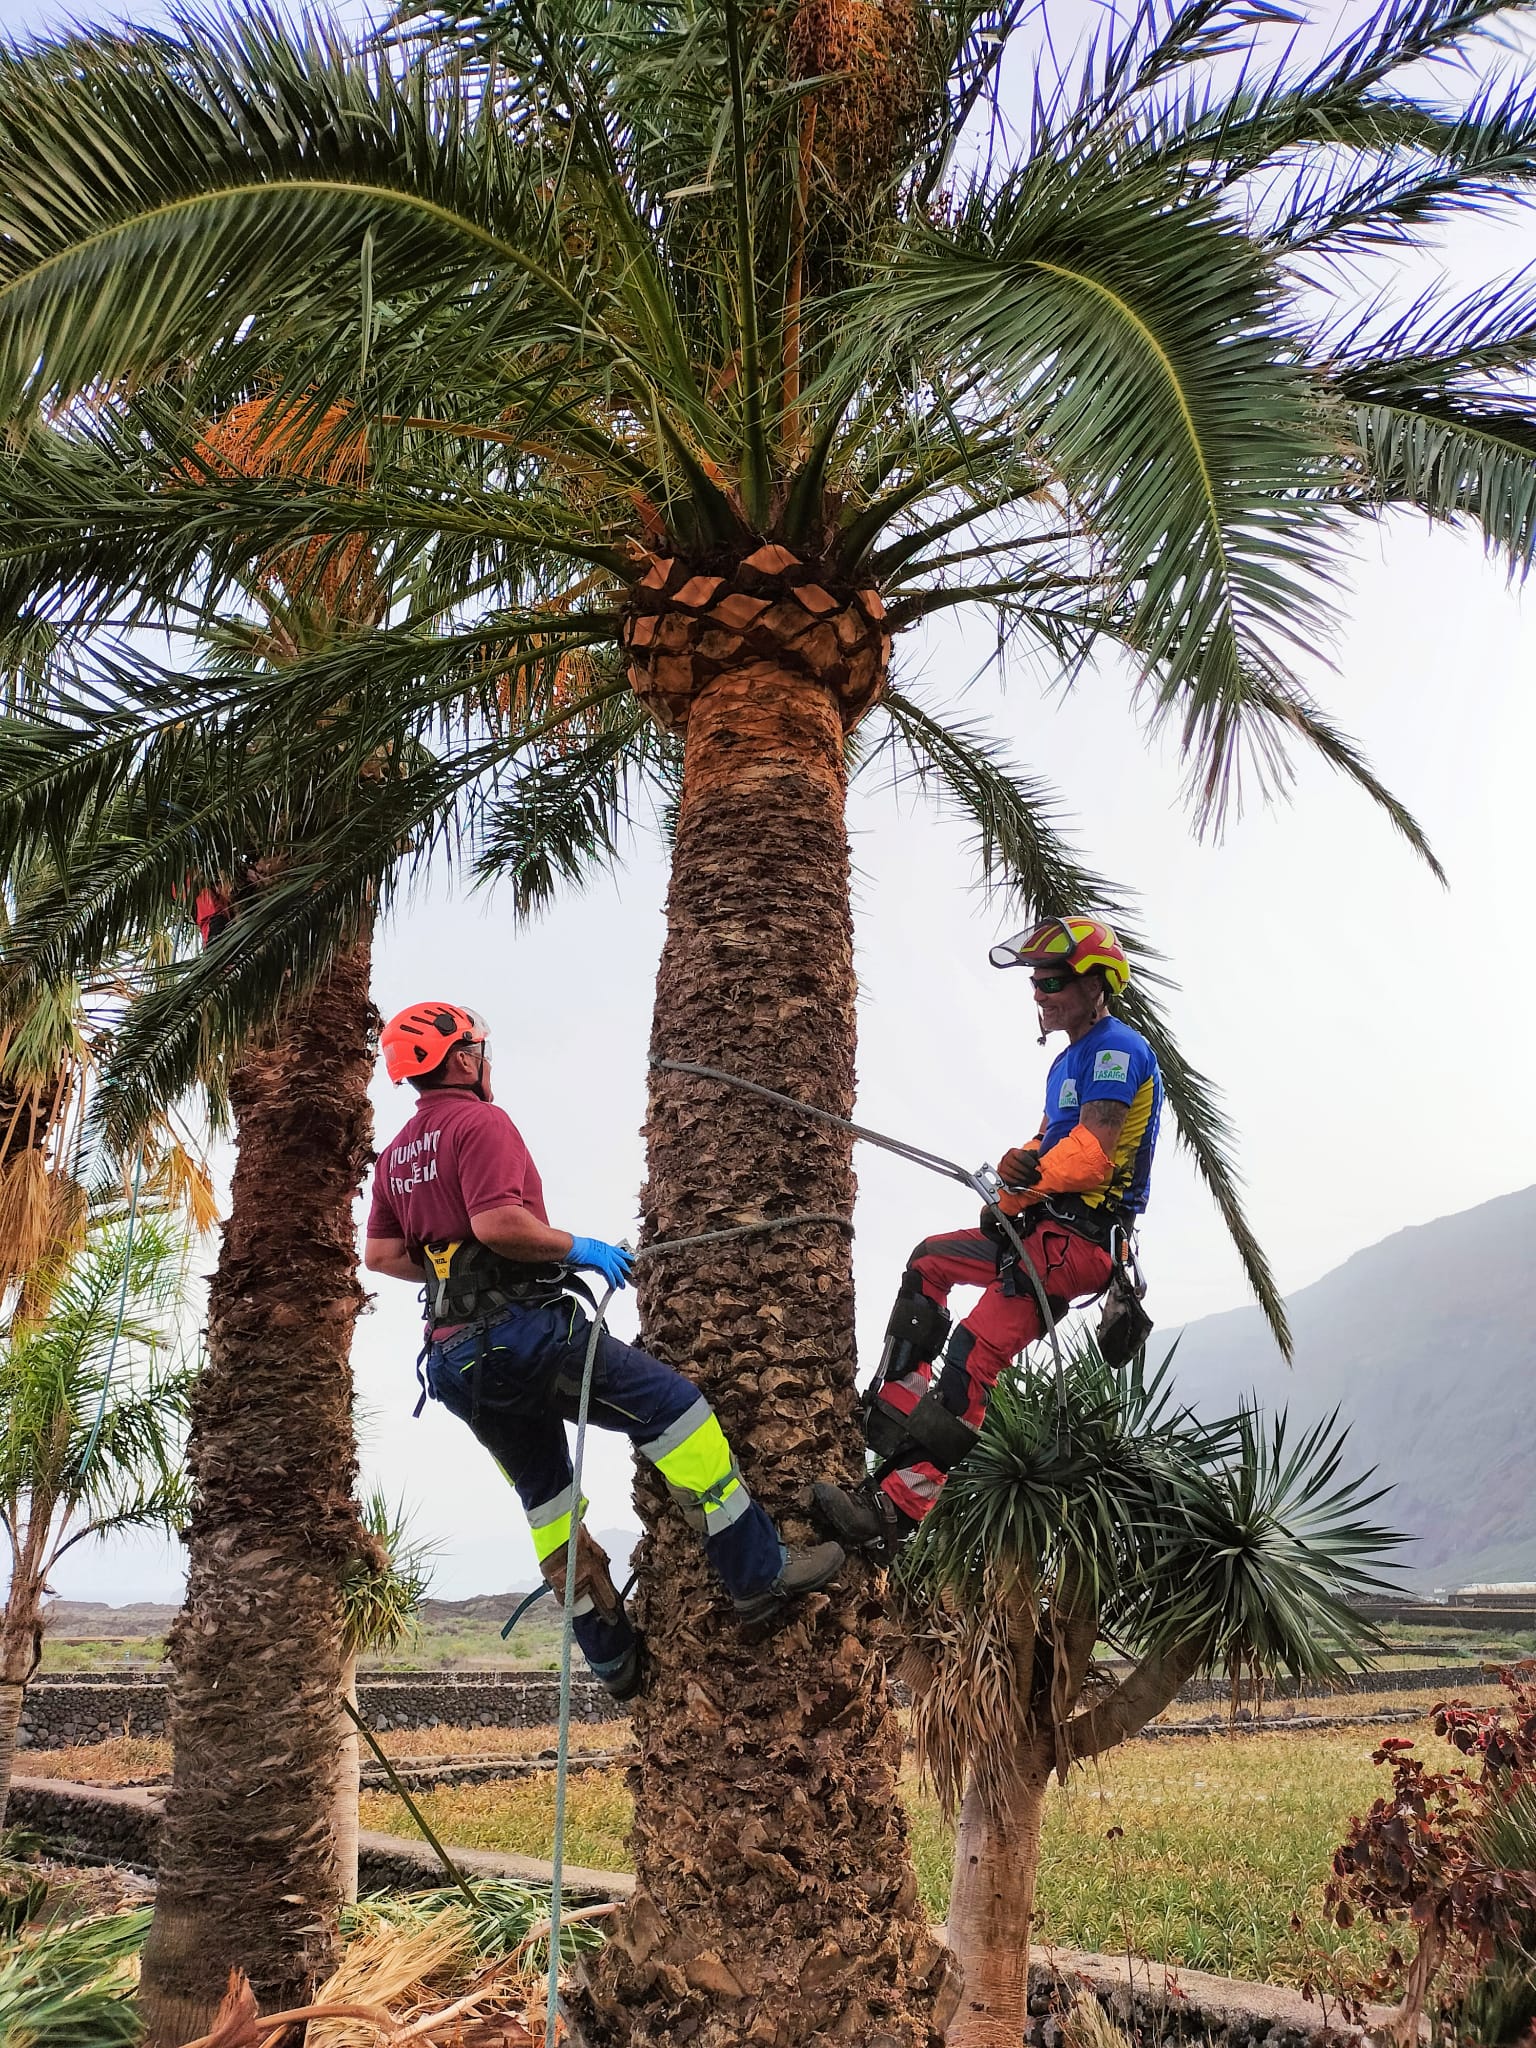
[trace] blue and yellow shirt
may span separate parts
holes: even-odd
[[[1116,1145],[1113,1175],[1108,1189],[1080,1197],[1091,1207],[1109,1201],[1138,1215],[1146,1206],[1163,1097],[1160,1073],[1150,1045],[1139,1033],[1112,1015],[1104,1017],[1078,1042],[1069,1045],[1052,1064],[1047,1081],[1044,1130],[1039,1146],[1043,1156],[1078,1123],[1083,1105],[1096,1100],[1125,1104],[1129,1111]]]

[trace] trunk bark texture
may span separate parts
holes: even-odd
[[[1005,1789],[1002,1806],[996,1809],[983,1797],[973,1776],[966,1789],[958,1828],[947,1936],[963,1976],[963,1991],[946,2039],[951,2048],[1019,2048],[1026,2027],[1030,1931],[1038,1870],[1044,1803],[1051,1765],[1049,1757],[1032,1744],[1020,1755],[1018,1771]]]
[[[356,1276],[354,1202],[371,1154],[369,947],[365,939],[337,959],[326,982],[290,1012],[272,1044],[244,1060],[230,1088],[239,1139],[230,1215],[210,1295],[206,1367],[195,1394],[189,1456],[194,1493],[186,1602],[167,1644],[173,1670],[173,1779],[166,1806],[157,1899],[140,1988],[150,2048],[173,2048],[210,2028],[232,1965],[246,1970],[264,2010],[301,2005],[333,1963],[341,1888],[334,1835],[337,1701],[343,1676],[339,1580],[359,1541],[351,1490],[355,1466],[349,1347],[363,1295]]]
[[[338,1710],[338,1756],[335,1817],[336,1851],[342,1903],[354,1904],[358,1896],[359,1870],[359,1816],[361,1781],[360,1738],[355,1724],[344,1711]],[[342,1672],[341,1697],[357,1708],[357,1658],[355,1653],[346,1658]]]
[[[46,1588],[45,1543],[52,1524],[53,1499],[33,1496],[28,1520],[20,1533],[6,1605],[0,1615],[0,1829],[4,1826],[25,1689],[40,1660],[43,1634],[42,1611]]]
[[[949,1961],[924,1924],[896,1785],[901,1748],[880,1651],[883,1578],[855,1559],[835,1586],[790,1610],[776,1631],[739,1626],[692,1533],[646,1467],[637,1492],[645,1527],[639,1608],[652,1666],[636,1711],[635,1899],[588,1974],[574,2014],[586,2042],[716,2047],[846,2041],[878,2048],[916,2048],[939,2039],[931,2016]],[[654,1056],[707,1063],[848,1116],[854,1095],[855,1003],[845,812],[846,691],[797,664],[741,659],[707,679],[687,710],[684,782],[652,1039]],[[748,1483],[791,1543],[815,1538],[799,1505],[812,1478],[861,1472],[849,1233],[823,1223],[647,1262],[640,1285],[643,1342],[694,1380],[718,1410]],[[830,1128],[714,1083],[652,1070],[645,1233],[649,1242],[805,1210],[849,1217],[854,1191],[850,1141]]]
[[[7,1677],[0,1677],[0,1830],[4,1829],[8,1802],[9,1786],[13,1775],[18,1730],[25,1690],[25,1682]]]
[[[20,1703],[27,1698],[27,1681],[13,1677],[0,1677],[0,1830],[6,1825],[6,1807],[10,1802],[10,1776],[16,1766],[16,1730],[20,1724]]]

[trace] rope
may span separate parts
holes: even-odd
[[[700,1063],[651,1058],[650,1065],[657,1069],[715,1081],[823,1122],[941,1176],[958,1181],[980,1197],[1008,1239],[1036,1297],[1053,1354],[1059,1414],[1065,1409],[1065,1373],[1056,1320],[1040,1275],[1014,1223],[997,1204],[998,1187],[981,1172],[974,1172],[947,1158],[855,1122],[787,1094]]]
[[[79,1470],[79,1481],[82,1486],[91,1464],[100,1437],[119,1344],[125,1320],[144,1156],[144,1146],[142,1141],[136,1154],[123,1256],[123,1268],[115,1321],[107,1358],[100,1397]]]

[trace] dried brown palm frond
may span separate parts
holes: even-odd
[[[51,1242],[50,1224],[54,1213],[54,1189],[45,1154],[29,1148],[0,1166],[0,1284],[19,1277],[45,1254]]]
[[[402,1924],[378,1922],[349,1944],[341,1964],[316,1994],[316,2005],[371,2007],[387,2011],[396,2027],[404,2028],[424,2012],[444,2005],[443,1980],[461,1981],[475,1962],[472,1927],[465,1913],[449,1906],[424,1920]],[[307,2037],[310,2048],[372,2048],[379,2037],[377,2027],[367,2019],[339,2018],[311,2022]]]
[[[1029,1612],[1017,1602],[1000,1597],[959,1604],[944,1597],[916,1610],[912,1617],[911,1650],[928,1665],[928,1682],[913,1687],[912,1725],[919,1766],[947,1815],[957,1811],[969,1776],[974,1776],[989,1795],[1012,1778],[1014,1747],[1030,1713],[1028,1691],[1032,1644],[1021,1639],[1021,1615]]]
[[[1114,2021],[1091,1990],[1080,1989],[1070,2009],[1060,2022],[1060,2040],[1063,2048],[1132,2048],[1131,2038],[1125,2030]]]
[[[208,1167],[178,1138],[172,1138],[160,1153],[151,1170],[146,1173],[144,1192],[174,1213],[185,1215],[199,1237],[212,1230],[220,1220],[216,1194]]]

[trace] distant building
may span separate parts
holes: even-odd
[[[1473,1583],[1451,1591],[1448,1596],[1448,1605],[1489,1609],[1511,1608],[1536,1609],[1536,1582]]]

